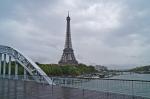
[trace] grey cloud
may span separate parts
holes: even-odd
[[[85,0],[76,1],[78,0],[60,0],[62,1],[54,0],[43,0],[45,1],[38,0],[22,1],[14,0],[13,2],[10,0],[2,0],[0,4],[0,10],[1,14],[0,19],[0,43],[13,46],[17,48],[26,54],[34,60],[44,63],[56,63],[60,58],[64,44],[66,25],[66,19],[67,11],[70,11],[71,20],[71,24],[72,40],[74,49],[77,59],[81,62],[88,64],[106,64],[112,66],[109,64],[116,64],[120,65],[133,64],[150,64],[148,52],[150,48],[149,42],[149,36],[150,28],[149,30],[150,22],[149,18],[150,16],[150,9],[148,0],[143,1],[139,0],[131,0],[133,1],[125,0],[89,0],[83,1]]]

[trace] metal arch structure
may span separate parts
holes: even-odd
[[[23,67],[34,79],[34,80],[38,81],[37,82],[41,80],[41,76],[45,82],[46,81],[48,84],[53,84],[52,81],[40,67],[34,63],[31,59],[24,55],[19,51],[16,49],[12,47],[1,45],[0,46],[0,54],[5,54],[9,55],[9,56],[14,58],[16,62],[17,61],[20,65],[21,63],[21,67],[22,65]]]

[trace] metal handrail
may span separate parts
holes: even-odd
[[[77,88],[85,90],[98,91],[108,93],[114,93],[128,95],[144,97],[150,97],[150,89],[149,91],[150,85],[150,81],[144,80],[136,80],[118,79],[102,79],[92,78],[70,77],[49,77],[52,79],[52,83],[55,83],[57,87],[58,86],[62,87],[60,86],[71,88]],[[25,81],[34,81],[34,79],[32,79],[32,76],[26,75],[27,79],[24,79],[24,75],[18,75],[18,78],[16,79],[14,75],[9,76],[5,75],[5,79],[2,74],[0,77],[2,79],[3,79],[22,80]],[[41,81],[37,83],[40,83],[48,85],[47,83],[42,80],[42,76],[41,79]],[[39,78],[40,80],[40,75]],[[143,88],[144,90],[141,89]],[[145,88],[147,89],[144,89]]]

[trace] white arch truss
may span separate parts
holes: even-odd
[[[37,81],[39,81],[41,78],[42,77],[44,81],[45,81],[49,84],[52,84],[52,81],[41,68],[37,65],[29,58],[22,53],[16,49],[12,47],[1,45],[0,46],[0,54],[5,54],[9,55],[9,56],[14,58],[16,62],[17,61],[31,76]]]

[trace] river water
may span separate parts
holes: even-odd
[[[69,85],[67,83],[67,86],[78,88],[86,89],[91,90],[101,91],[106,92],[117,93],[121,94],[134,95],[139,96],[146,97],[150,98],[150,74],[125,74],[127,75],[122,75],[111,77],[113,78],[105,79],[91,79],[93,80],[84,81],[81,83],[77,83]],[[127,81],[129,80],[145,80],[143,81]],[[109,80],[111,79],[125,79],[123,80]]]
[[[125,74],[127,75],[122,75],[111,77],[111,79],[122,79],[135,80],[145,80],[150,81],[150,74]]]

